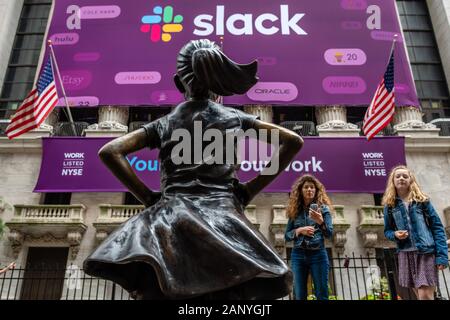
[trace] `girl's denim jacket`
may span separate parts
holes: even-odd
[[[286,229],[285,234],[285,241],[294,241],[293,248],[301,248],[313,250],[323,249],[325,248],[324,241],[324,237],[331,238],[333,230],[332,219],[330,211],[328,206],[322,204],[321,211],[324,221],[324,225],[321,229],[316,222],[309,217],[309,207],[304,210],[299,209],[297,216],[294,220],[289,219]],[[301,235],[295,237],[295,229],[305,226],[314,226],[315,228],[314,236],[312,237]]]
[[[446,241],[446,237],[445,230],[439,216],[432,205],[430,201],[420,202],[413,201],[409,207],[409,215],[410,223],[408,223],[408,213],[401,199],[397,197],[395,207],[384,206],[384,234],[387,239],[396,242],[398,251],[409,249],[413,246],[413,241],[419,253],[431,253],[435,254],[435,264],[445,265],[444,266],[448,265],[448,247]],[[400,240],[394,236],[396,230],[407,230],[409,235],[406,239]]]

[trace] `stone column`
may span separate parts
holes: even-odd
[[[273,113],[272,106],[270,105],[246,105],[248,106],[244,106],[244,111],[250,114],[259,116],[261,121],[270,122],[268,123],[273,123]]]
[[[17,29],[18,24],[22,9],[24,0],[0,0],[0,44],[1,42],[0,51],[0,91],[2,86],[8,65],[11,52],[13,44]]]
[[[450,92],[450,2],[447,0],[427,0],[428,7],[430,16],[435,34],[436,39],[440,54],[443,67],[446,77],[449,90]]]
[[[422,119],[422,115],[421,111],[417,108],[412,106],[404,106],[402,107],[396,107],[396,112],[395,112],[393,121],[394,129],[397,131],[398,135],[405,136],[438,136],[440,129],[432,124],[428,124],[424,123]]]
[[[315,111],[317,122],[317,130],[320,136],[332,137],[341,136],[359,136],[359,128],[355,125],[347,122],[347,114],[345,106],[336,105],[334,106],[322,106],[316,107]]]
[[[109,106],[103,106],[98,108],[99,119],[98,124],[94,124],[89,126],[85,131],[87,137],[103,136],[112,137],[117,137],[127,133],[128,131],[127,122],[128,124],[129,111],[129,107]]]

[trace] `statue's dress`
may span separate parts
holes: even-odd
[[[292,275],[287,266],[265,238],[245,217],[244,209],[237,191],[236,164],[209,164],[203,163],[174,165],[171,156],[172,150],[180,141],[170,141],[175,129],[185,129],[194,136],[194,121],[202,121],[202,132],[213,128],[220,131],[225,141],[225,134],[238,130],[252,128],[256,117],[235,109],[228,108],[208,100],[183,102],[169,114],[144,126],[147,134],[158,137],[159,142],[149,147],[160,149],[160,161],[162,197],[158,202],[125,222],[106,239],[83,263],[86,274],[114,281],[131,293],[149,299],[184,299],[197,297],[230,299],[272,299],[288,295],[292,285]],[[192,137],[192,144],[196,138],[198,143],[198,137]],[[204,147],[212,142],[203,142]]]

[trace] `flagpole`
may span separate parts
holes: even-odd
[[[397,40],[398,36],[398,34],[395,34],[394,36],[392,45],[389,57],[388,63],[389,65],[390,56],[391,56],[393,51],[395,47],[395,44]]]
[[[68,114],[69,119],[73,132],[75,136],[77,135],[76,130],[74,123],[69,106],[69,104],[65,91],[61,76],[60,74],[58,65],[56,59],[51,40],[48,40],[48,46],[49,46],[53,62],[55,66],[55,68],[60,84]]]

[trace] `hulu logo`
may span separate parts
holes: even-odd
[[[161,40],[164,42],[169,42],[172,38],[172,33],[182,32],[183,28],[182,23],[183,19],[183,15],[178,15],[174,16],[172,6],[165,6],[164,8],[160,6],[155,6],[153,9],[153,15],[147,15],[143,16],[141,20],[143,24],[140,29],[142,33],[150,33],[150,40],[153,42],[158,42]]]

